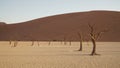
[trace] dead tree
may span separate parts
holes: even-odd
[[[34,44],[34,41],[33,40],[31,46],[35,45]]]
[[[64,36],[64,45],[66,45],[67,44],[66,40],[66,36]]]
[[[37,42],[39,47],[39,45],[40,45],[38,40]]]
[[[32,34],[29,34],[30,39],[31,37],[31,43],[32,41],[31,45],[32,47],[35,43],[35,39]]]
[[[49,46],[51,43],[51,41],[49,41],[48,44]]]
[[[91,55],[93,56],[94,55],[98,55],[96,52],[96,40],[98,40],[101,36],[102,33],[106,32],[106,30],[100,31],[96,33],[95,32],[95,27],[94,29],[95,25],[88,24],[90,31],[90,37],[93,44],[93,47]]]
[[[60,41],[62,45],[62,40],[60,40]]]
[[[69,42],[69,43],[71,47],[71,39]]]
[[[73,36],[69,37],[69,44],[71,47],[72,43],[72,37]]]
[[[18,43],[19,42],[15,40],[14,43],[13,47],[16,47]]]
[[[10,39],[9,42],[10,46],[12,43],[12,41]]]
[[[38,46],[40,45],[39,42],[40,41],[33,41],[32,39],[32,44],[31,45],[32,47],[35,43],[35,42],[39,45]]]
[[[82,51],[82,43],[83,41],[82,34],[78,32],[79,39],[80,45],[79,51]]]

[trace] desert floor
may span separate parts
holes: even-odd
[[[11,45],[10,46],[9,42],[5,41],[1,41],[0,44],[0,68],[120,68],[120,42],[97,42],[97,53],[102,55],[92,56],[90,56],[90,54],[92,49],[92,45],[89,41],[89,43],[84,42],[83,45],[83,51],[78,51],[79,47],[79,42],[72,42],[71,46],[67,41],[67,43],[65,46],[63,43],[59,42],[51,42],[49,46],[49,42],[39,42],[39,47],[37,42],[32,46],[31,47],[31,42],[18,42],[18,43],[17,47],[13,47],[13,41]]]

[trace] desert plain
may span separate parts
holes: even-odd
[[[10,46],[9,41],[0,41],[0,68],[120,68],[120,42],[97,42],[97,53],[101,55],[90,56],[90,54],[92,50],[92,43],[90,42],[83,42],[83,51],[78,51],[79,47],[79,42],[72,42],[70,46],[69,42],[68,41],[66,45],[64,45],[63,42],[52,42],[50,43],[46,41],[39,41],[39,47],[37,41],[32,47],[31,44],[33,42],[27,41],[19,41],[17,46],[15,47],[13,47],[13,41],[11,45]]]

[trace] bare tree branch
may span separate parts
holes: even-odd
[[[103,33],[107,32],[107,30],[105,30],[105,29],[96,33],[95,32],[95,27],[94,29],[95,25],[96,24],[92,25],[88,23],[89,28],[90,30],[90,34],[91,40],[93,44],[93,49],[91,55],[97,55],[96,50],[96,40],[98,40],[101,36]]]

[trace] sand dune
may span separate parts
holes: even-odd
[[[72,42],[72,43],[71,47],[68,42],[67,45],[63,45],[63,42],[61,45],[61,42],[53,42],[49,45],[48,46],[49,42],[38,42],[40,43],[39,47],[35,41],[35,46],[31,46],[31,42],[19,42],[17,47],[10,47],[14,44],[10,45],[9,46],[9,42],[3,41],[1,42],[0,43],[0,68],[120,68],[120,42],[97,42],[97,53],[102,54],[99,56],[89,56],[90,52],[91,54],[91,49],[92,47],[90,42],[88,46],[86,42],[84,42],[83,51],[81,52],[77,51],[79,48],[79,42]]]
[[[105,30],[103,29],[108,29],[109,31],[104,34],[99,41],[120,41],[120,12],[110,11],[91,11],[89,12],[81,12],[65,14],[52,16],[47,17],[43,18],[41,18],[29,21],[20,23],[18,24],[9,24],[1,26],[0,27],[0,40],[4,41],[9,40],[20,40],[24,41],[24,40],[28,41],[33,40],[63,40],[65,36],[66,38],[66,40],[71,40],[78,41],[79,39],[77,35],[77,32],[79,32],[83,33],[84,37],[84,38],[88,38],[89,29],[88,27],[88,23],[95,23],[96,28],[95,26],[96,31]]]

